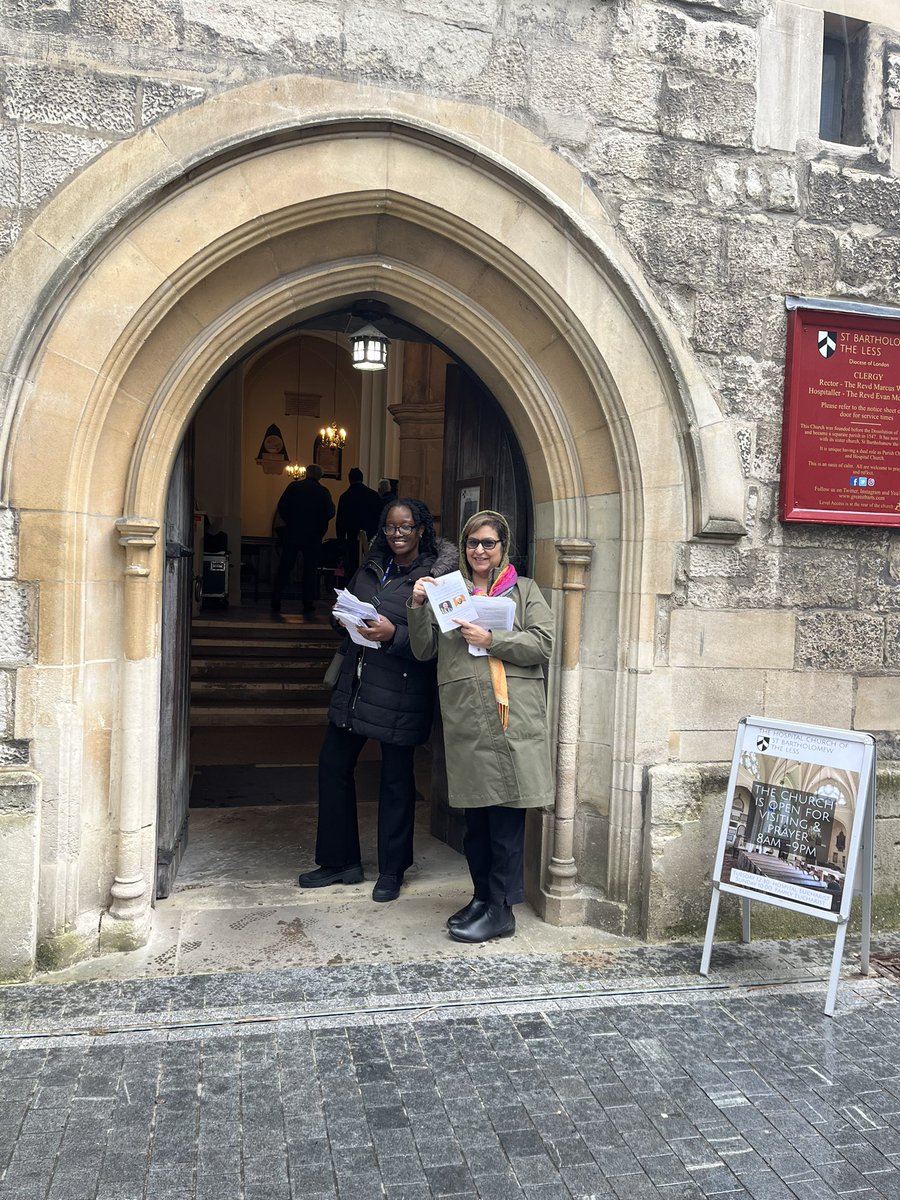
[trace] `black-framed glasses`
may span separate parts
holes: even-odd
[[[396,525],[389,524],[382,527],[383,533],[387,536],[399,534],[399,535],[408,536],[419,526],[417,525],[404,524]]]
[[[477,539],[479,538],[468,538],[466,542],[466,548],[473,551],[478,549],[479,545],[489,552],[493,551],[497,545],[501,544],[497,539],[489,538]]]

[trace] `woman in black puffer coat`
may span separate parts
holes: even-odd
[[[435,576],[456,568],[455,549],[447,543],[439,555],[431,514],[422,501],[401,498],[384,509],[368,558],[349,582],[348,591],[378,609],[378,620],[359,632],[377,645],[368,650],[344,638],[344,658],[329,710],[329,722],[319,759],[319,815],[315,858],[319,868],[300,875],[299,886],[308,888],[363,881],[359,841],[354,769],[367,738],[380,741],[382,758],[378,812],[378,880],[371,895],[376,902],[396,899],[406,870],[412,864],[415,807],[414,748],[428,739],[432,721],[436,689],[434,664],[418,662],[409,646],[406,606],[416,580],[425,575]]]

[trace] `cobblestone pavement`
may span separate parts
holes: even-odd
[[[699,947],[647,947],[605,954],[487,958],[374,967],[335,967],[108,983],[40,984],[0,988],[0,1196],[5,1200],[418,1200],[435,1197],[535,1200],[728,1196],[756,1198],[900,1197],[900,987],[884,978],[852,976],[852,949],[833,1021],[822,1014],[831,941],[717,946],[709,981],[698,977]],[[880,942],[896,956],[900,937]]]

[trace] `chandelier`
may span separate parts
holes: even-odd
[[[306,478],[307,470],[306,466],[299,463],[299,452],[300,438],[299,429],[300,417],[302,332],[298,328],[297,335],[297,391],[295,421],[295,450],[297,458],[284,468],[284,473],[293,481],[298,481]]]
[[[335,331],[334,348],[334,361],[332,399],[332,421],[320,430],[319,436],[324,447],[331,449],[338,449],[344,447],[347,437],[347,430],[337,426],[336,415],[337,380],[338,368],[338,335]]]
[[[337,428],[334,424],[330,424],[320,430],[320,437],[322,445],[327,448],[342,448],[346,442],[347,432],[344,428]]]

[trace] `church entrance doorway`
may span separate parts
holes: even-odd
[[[533,517],[527,467],[515,433],[496,400],[472,370],[412,326],[407,331],[419,340],[392,339],[392,368],[380,386],[361,388],[341,346],[340,369],[316,381],[316,349],[332,352],[328,317],[319,318],[308,327],[251,353],[212,388],[198,410],[184,442],[194,448],[189,461],[180,450],[167,499],[167,529],[174,526],[189,494],[198,538],[193,595],[178,583],[179,564],[167,568],[163,586],[167,622],[162,658],[157,904],[181,910],[202,904],[207,921],[211,911],[270,905],[269,920],[277,924],[279,911],[310,902],[368,903],[375,866],[375,832],[380,756],[377,742],[366,745],[356,771],[366,885],[302,893],[296,887],[297,873],[313,865],[317,803],[317,763],[330,698],[322,678],[338,641],[328,621],[334,586],[349,583],[333,521],[325,537],[315,612],[302,612],[299,571],[284,590],[280,612],[271,611],[272,588],[278,564],[276,504],[290,477],[259,469],[261,433],[276,426],[292,465],[316,456],[316,426],[335,409],[349,431],[344,451],[332,457],[322,481],[337,502],[346,488],[349,467],[362,462],[371,481],[393,477],[399,493],[427,501],[440,535],[455,543],[461,522],[480,507],[497,507],[508,514],[516,536],[514,564],[529,573]],[[448,806],[440,721],[417,755],[417,860],[402,894],[432,905],[464,899],[469,880],[461,853],[462,819]],[[227,553],[230,578],[223,598],[203,594],[203,559]],[[172,711],[190,713],[190,744],[174,736]],[[314,413],[291,414],[295,395]]]
[[[677,548],[698,539],[729,541],[743,535],[744,482],[733,436],[700,369],[578,170],[526,128],[481,106],[383,92],[338,81],[291,76],[230,89],[160,120],[137,158],[128,139],[112,146],[50,198],[13,250],[0,497],[11,508],[16,545],[15,754],[29,759],[22,786],[39,798],[24,818],[23,874],[11,877],[3,903],[17,918],[15,969],[31,969],[37,944],[63,943],[77,955],[146,944],[153,924],[160,808],[160,699],[167,492],[175,455],[202,402],[243,356],[295,328],[298,310],[308,327],[348,299],[376,295],[476,373],[516,432],[532,496],[533,576],[551,597],[559,631],[548,680],[556,743],[554,804],[529,823],[534,868],[525,885],[531,902],[551,924],[593,922],[618,931],[637,931],[654,901],[646,883],[651,818],[643,791],[644,765],[664,759],[677,723],[657,632],[660,597],[672,593]],[[441,475],[427,456],[415,469],[425,482]],[[490,472],[466,466],[459,481]]]

